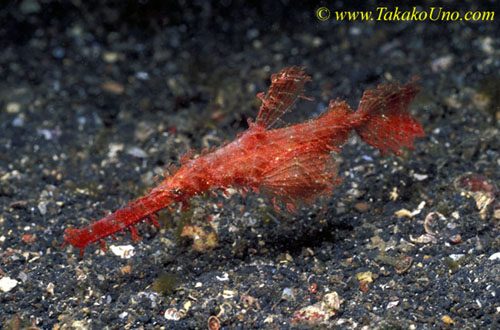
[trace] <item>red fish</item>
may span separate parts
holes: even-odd
[[[413,148],[414,138],[425,136],[421,126],[408,112],[408,108],[420,88],[416,86],[416,79],[404,85],[379,86],[364,93],[356,111],[352,110],[345,102],[331,101],[326,111],[318,117],[302,123],[282,128],[270,129],[299,98],[304,98],[304,85],[312,79],[300,67],[289,67],[271,76],[271,85],[267,93],[258,94],[262,104],[255,122],[250,121],[248,130],[238,135],[234,141],[193,159],[188,156],[181,157],[181,167],[143,197],[88,226],[81,229],[66,229],[64,245],[69,243],[83,252],[84,247],[99,240],[105,249],[103,239],[125,229],[130,229],[134,240],[139,239],[134,225],[143,220],[151,220],[157,227],[156,213],[180,201],[185,205],[190,197],[212,190],[225,190],[231,187],[262,193],[269,197],[276,208],[279,200],[290,211],[295,212],[296,207],[302,203],[311,203],[319,196],[330,195],[341,179],[337,177],[337,168],[331,156],[332,151],[336,152],[354,130],[365,142],[377,148],[384,154],[390,151],[399,154],[401,147]]]

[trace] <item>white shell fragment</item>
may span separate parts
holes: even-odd
[[[386,309],[389,309],[394,307],[398,305],[399,304],[399,300],[395,300],[397,301],[392,301],[388,303]]]
[[[449,256],[451,260],[456,261],[458,261],[466,255],[463,254],[450,254]]]
[[[406,217],[410,218],[421,213],[422,209],[425,207],[426,203],[427,202],[423,201],[418,205],[417,209],[410,211],[406,209],[402,209],[395,212],[395,215],[398,217]]]
[[[178,321],[184,317],[186,316],[186,311],[182,310],[178,310],[174,308],[170,308],[166,310],[164,314],[165,319],[169,320]]]
[[[428,177],[428,175],[426,174],[422,174],[414,173],[413,176],[417,181],[423,181],[427,179]]]
[[[54,294],[54,290],[55,286],[54,283],[51,282],[47,285],[46,290],[48,294],[49,292],[49,295],[53,296]]]
[[[487,259],[492,260],[499,260],[500,258],[500,252],[498,252],[493,254]]]
[[[324,324],[328,323],[328,320],[334,316],[336,311],[340,309],[340,305],[344,302],[343,301],[336,292],[332,292],[325,295],[322,300],[312,305],[307,306],[295,312],[293,317],[292,322],[300,322],[309,324],[314,325]]]
[[[434,235],[427,234],[423,234],[416,238],[411,235],[409,237],[411,242],[414,243],[418,244],[437,243],[437,240]]]
[[[238,294],[238,291],[232,290],[223,290],[223,294],[222,295],[224,299],[230,299],[234,297]]]
[[[147,158],[148,156],[148,154],[142,149],[138,147],[134,146],[135,147],[129,147],[126,152],[128,154],[138,158]]]
[[[2,277],[0,280],[0,290],[3,292],[8,292],[14,288],[18,283],[19,282],[15,280],[10,278],[11,277]]]
[[[109,145],[108,158],[116,158],[118,153],[118,152],[123,151],[124,148],[124,144],[116,143],[112,143]]]
[[[216,279],[219,281],[228,281],[229,279],[229,275],[227,273],[223,273],[223,275],[221,276],[216,276]]]
[[[136,252],[134,246],[130,245],[111,245],[110,248],[111,252],[117,256],[121,257],[123,259],[128,259],[134,256]]]

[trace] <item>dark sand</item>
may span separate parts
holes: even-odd
[[[494,21],[397,21],[341,22],[333,19],[323,22],[315,18],[316,5],[260,1],[198,1],[189,5],[158,1],[99,2],[23,0],[0,5],[0,276],[1,287],[16,286],[0,294],[0,322],[5,328],[80,329],[205,329],[210,316],[217,316],[223,329],[352,328],[376,329],[497,328],[500,321],[500,253],[498,195],[492,187],[500,182],[500,100],[499,6],[493,1],[453,7],[451,2],[442,2],[443,10],[466,12],[470,10],[495,11]],[[315,102],[300,101],[285,120],[292,124],[318,115],[332,98],[344,99],[355,108],[364,90],[392,80],[407,81],[417,74],[423,89],[410,109],[425,129],[426,137],[416,140],[416,150],[386,157],[354,135],[337,157],[343,182],[332,197],[318,200],[310,207],[302,207],[297,215],[276,211],[262,195],[193,198],[189,212],[160,212],[161,231],[144,224],[137,226],[143,240],[133,244],[129,233],[108,245],[133,245],[135,253],[129,260],[101,250],[98,243],[87,248],[81,260],[77,249],[62,249],[64,228],[84,226],[147,192],[170,163],[178,166],[180,156],[190,149],[198,150],[230,140],[247,128],[247,118],[255,118],[260,101],[254,95],[268,87],[270,74],[290,65],[306,66],[313,79],[306,92]],[[217,235],[217,247],[203,253],[195,251],[190,240],[179,235],[185,225],[194,225]],[[471,192],[467,185],[458,183],[469,172],[485,177],[484,191]],[[341,1],[324,3],[331,10],[377,10],[374,2],[342,7]],[[424,219],[433,211],[446,217],[429,223],[434,236],[425,236]],[[334,291],[342,301],[337,311],[328,301]],[[395,212],[407,208],[409,216],[396,217]],[[430,11],[433,1],[416,9]],[[486,206],[481,215],[476,200]],[[302,310],[316,303],[317,311]]]

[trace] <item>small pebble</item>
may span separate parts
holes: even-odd
[[[39,3],[35,0],[23,0],[21,3],[19,8],[22,14],[27,15],[37,13],[40,11],[41,7]]]
[[[462,242],[462,238],[460,234],[455,234],[457,235],[451,235],[453,236],[449,237],[449,241],[455,244],[461,243]]]
[[[365,212],[370,209],[370,205],[371,204],[367,203],[359,202],[361,203],[356,203],[354,206],[355,209],[360,212]]]
[[[12,126],[17,127],[21,127],[23,126],[25,121],[24,122],[24,117],[23,115],[19,115],[19,116],[15,118],[12,122]]]
[[[449,256],[453,261],[457,261],[464,257],[464,254],[450,254]]]
[[[450,316],[446,315],[441,318],[441,319],[444,323],[449,324],[454,324],[454,322]]]
[[[104,52],[103,55],[103,60],[107,63],[111,63],[109,64],[115,63],[118,59],[119,58],[118,53],[114,52]]]
[[[7,114],[8,113],[19,113],[21,108],[21,105],[19,103],[15,102],[11,102],[6,105]]]
[[[138,147],[131,147],[127,149],[127,154],[131,155],[138,158],[147,158],[148,156],[148,154],[142,149]]]
[[[295,297],[292,289],[290,288],[284,288],[282,294],[281,299],[284,300],[291,300],[289,301],[295,300]]]
[[[47,208],[48,202],[46,201],[41,201],[38,205],[38,207],[37,205],[39,211],[41,215],[45,215],[47,212]]]
[[[454,60],[452,55],[447,55],[440,57],[432,61],[431,66],[431,68],[433,72],[437,72],[444,71],[451,67],[452,63],[453,65],[453,60]]]
[[[28,275],[24,272],[21,271],[18,276],[18,278],[23,282],[21,283],[25,283],[28,279]]]
[[[142,80],[147,80],[149,79],[149,75],[148,73],[143,71],[138,71],[140,72],[137,72],[135,76],[136,76],[137,79]]]
[[[55,58],[60,59],[64,58],[65,54],[65,49],[61,47],[57,47],[53,49],[52,54]]]
[[[108,92],[119,95],[124,93],[125,89],[122,85],[117,82],[111,81],[109,81],[102,84],[102,88]]]

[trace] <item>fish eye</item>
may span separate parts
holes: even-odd
[[[182,189],[178,188],[174,188],[176,189],[172,189],[171,192],[173,194],[177,196],[179,196],[183,194],[184,193]]]

